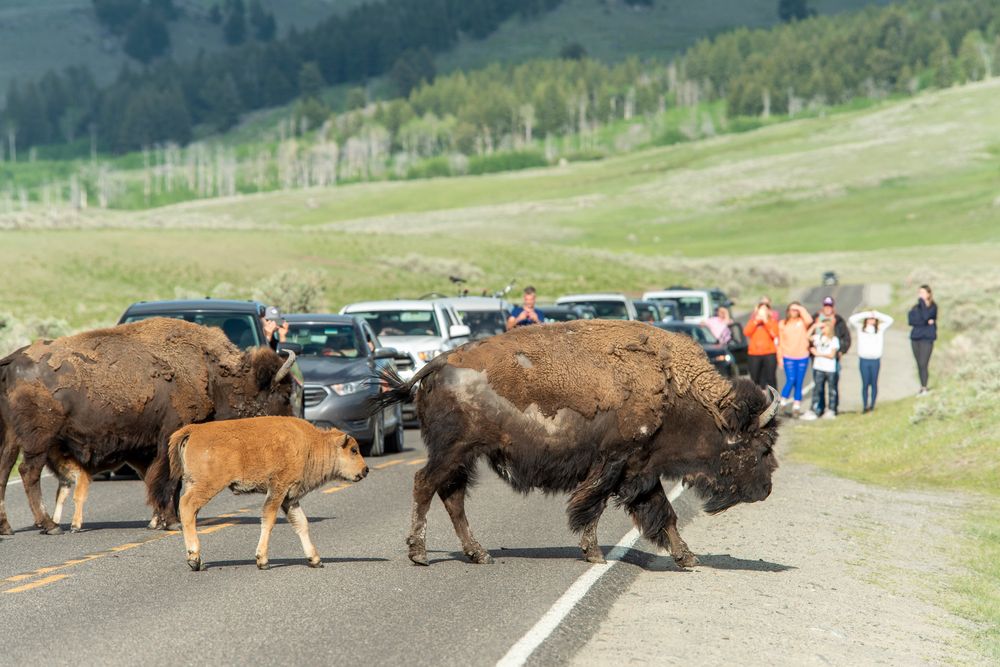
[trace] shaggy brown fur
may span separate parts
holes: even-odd
[[[680,479],[707,495],[706,509],[715,512],[742,502],[762,501],[771,491],[771,475],[777,466],[772,449],[776,436],[776,392],[763,393],[747,380],[728,381],[717,374],[693,340],[636,322],[578,321],[572,323],[520,328],[435,358],[408,383],[388,371],[381,378],[390,388],[372,403],[375,409],[407,398],[419,383],[415,399],[428,454],[428,464],[415,475],[413,524],[407,541],[412,562],[426,565],[426,512],[435,493],[444,501],[465,553],[474,563],[492,562],[490,555],[473,537],[464,511],[464,495],[474,478],[477,458],[486,457],[494,471],[518,491],[569,492],[568,516],[571,529],[584,534],[580,545],[588,561],[604,560],[596,541],[596,524],[610,499],[625,508],[647,538],[670,550],[679,565],[688,566],[697,562],[677,531],[676,516],[662,488],[660,477]]]
[[[51,535],[61,531],[42,505],[39,478],[44,465],[60,458],[70,459],[90,475],[127,463],[151,464],[146,480],[154,513],[153,528],[176,520],[175,489],[167,485],[166,446],[170,433],[187,423],[271,414],[290,415],[292,386],[285,361],[268,348],[242,352],[219,330],[173,319],[150,319],[144,321],[36,343],[0,360],[0,534],[13,534],[4,507],[7,479],[20,450],[23,454],[20,471],[36,525]]]
[[[262,512],[261,534],[256,553],[257,568],[267,569],[269,537],[280,505],[298,535],[311,567],[322,567],[320,557],[309,537],[307,519],[299,504],[300,499],[309,492],[333,479],[361,481],[369,472],[355,439],[337,430],[322,431],[302,419],[286,417],[261,417],[186,426],[172,435],[168,447],[171,480],[184,482],[184,492],[180,500],[180,515],[190,568],[197,571],[203,569],[196,527],[198,511],[227,486],[236,493],[267,493]]]

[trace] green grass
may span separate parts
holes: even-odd
[[[791,458],[817,465],[843,476],[869,483],[898,488],[927,488],[945,491],[964,491],[972,494],[974,507],[965,518],[962,527],[962,542],[958,550],[967,565],[967,573],[954,578],[951,583],[953,598],[948,601],[954,610],[975,623],[973,639],[979,650],[994,663],[1000,659],[1000,461],[997,456],[1000,439],[1000,411],[987,396],[981,403],[956,418],[930,419],[911,425],[915,399],[882,404],[872,415],[844,415],[832,423],[796,425],[792,433]],[[956,391],[955,385],[944,385],[936,391]]]

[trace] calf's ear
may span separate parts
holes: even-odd
[[[345,433],[333,431],[330,436],[330,441],[333,446],[342,448],[343,449],[347,448],[349,444],[349,436]]]

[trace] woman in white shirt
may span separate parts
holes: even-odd
[[[883,354],[885,332],[894,322],[893,317],[875,310],[857,312],[851,316],[848,321],[858,332],[857,337],[858,343],[857,348],[860,361],[860,371],[862,382],[863,414],[874,410],[877,393],[877,387],[881,358]]]
[[[832,409],[827,409],[827,387],[832,387],[832,380],[837,370],[837,354],[840,348],[839,338],[834,334],[834,321],[830,319],[816,319],[809,332],[813,335],[810,353],[813,357],[813,377],[814,381],[812,411],[805,414],[800,418],[807,420],[814,420],[821,416],[828,419],[835,418],[836,414]]]

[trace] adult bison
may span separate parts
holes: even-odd
[[[697,561],[677,532],[677,517],[661,486],[660,477],[679,478],[702,494],[707,512],[718,513],[736,504],[764,500],[771,492],[771,475],[778,466],[772,449],[777,436],[777,395],[772,388],[766,394],[746,380],[727,381],[716,372],[694,340],[636,322],[576,321],[565,324],[525,327],[479,342],[471,343],[436,358],[407,383],[387,373],[381,378],[390,388],[377,399],[381,406],[407,398],[419,382],[415,402],[429,457],[426,466],[416,473],[409,557],[416,564],[426,565],[426,512],[435,493],[443,500],[467,557],[474,563],[492,563],[489,553],[472,537],[463,502],[478,458],[485,456],[493,470],[518,491],[570,492],[568,511],[570,529],[583,534],[580,546],[589,562],[604,562],[596,537],[596,525],[610,498],[629,513],[646,538],[669,550],[679,566],[693,566]]]
[[[152,463],[145,477],[154,514],[151,528],[176,522],[177,485],[170,482],[166,446],[171,433],[189,423],[266,415],[291,415],[291,380],[288,376],[294,355],[285,360],[267,347],[243,352],[231,343],[222,331],[178,320],[157,318],[32,344],[0,360],[0,534],[12,534],[4,504],[7,481],[19,451],[24,455],[19,469],[36,525],[50,535],[61,531],[42,505],[39,478],[46,464],[56,471],[65,470],[68,458],[89,475],[125,463]]]

